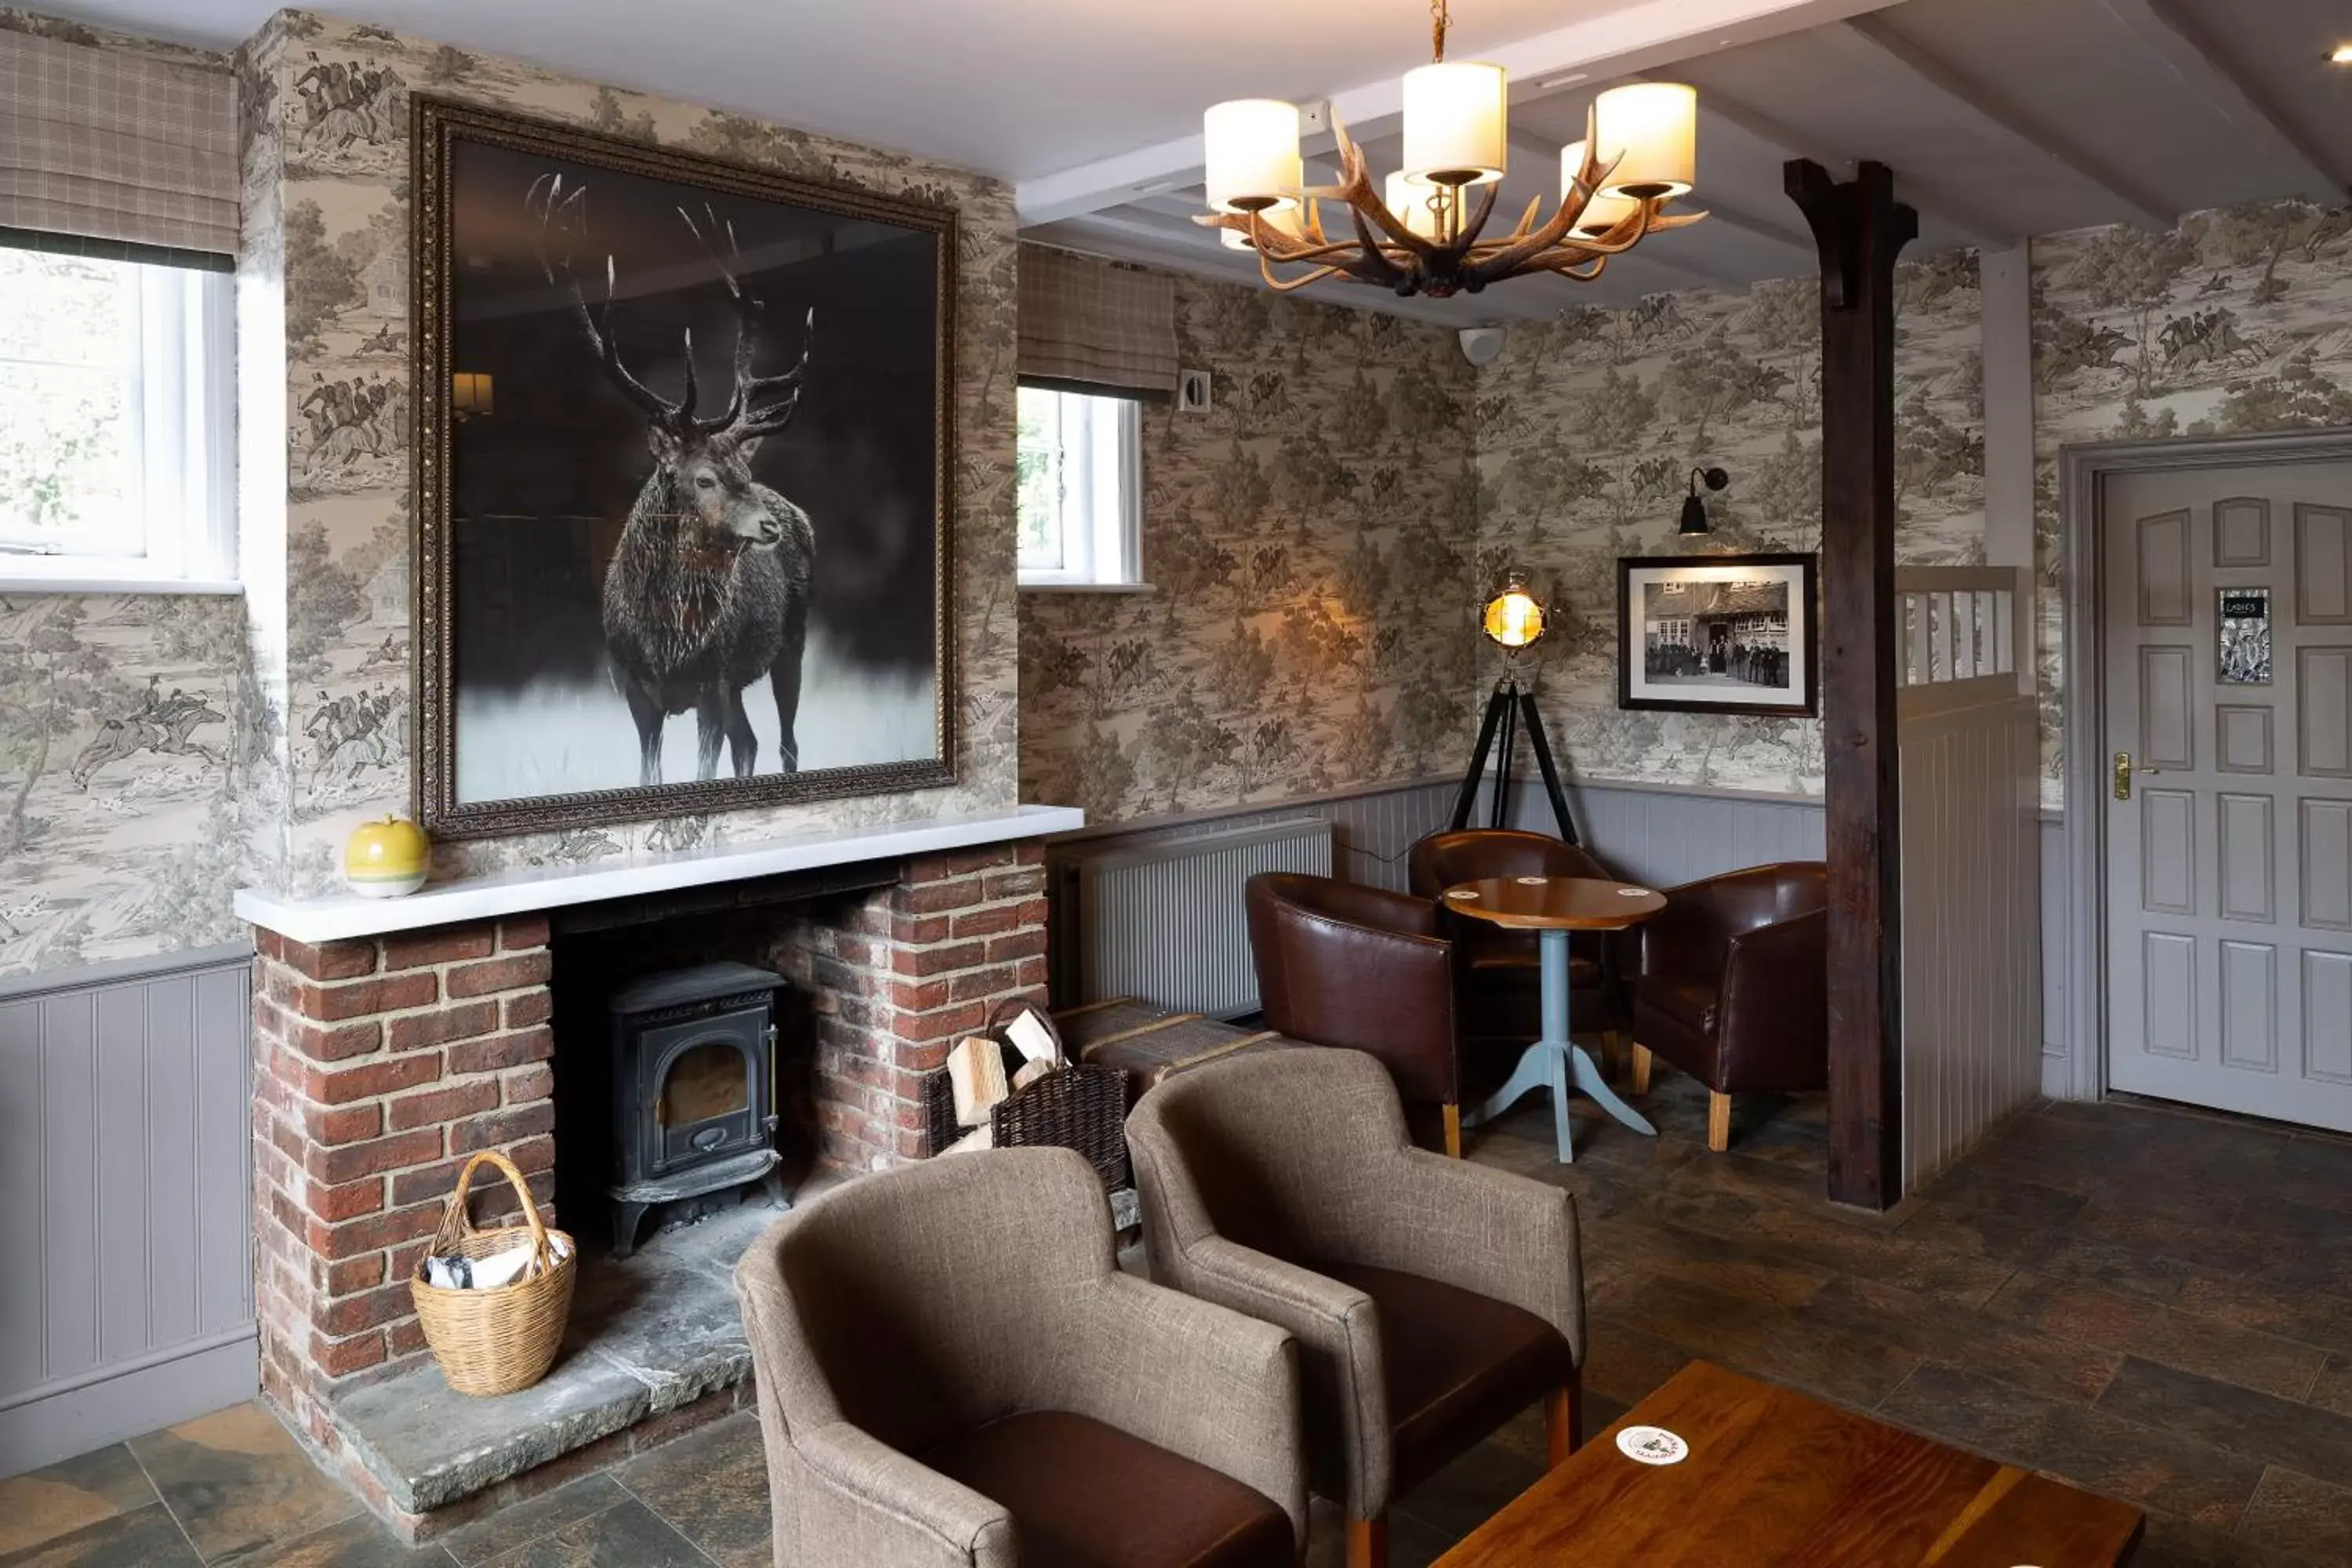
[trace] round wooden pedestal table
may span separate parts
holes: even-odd
[[[1486,921],[1507,929],[1536,931],[1539,942],[1541,1037],[1527,1048],[1506,1083],[1465,1121],[1474,1126],[1494,1119],[1528,1092],[1540,1088],[1551,1090],[1559,1159],[1566,1163],[1574,1158],[1567,1100],[1570,1089],[1586,1094],[1613,1119],[1643,1135],[1656,1136],[1655,1127],[1615,1094],[1590,1054],[1570,1038],[1570,935],[1576,931],[1616,931],[1637,925],[1665,907],[1664,898],[1654,889],[1606,880],[1525,876],[1475,880],[1449,888],[1442,897],[1445,907],[1459,916]]]

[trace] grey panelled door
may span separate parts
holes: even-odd
[[[2103,603],[2109,1082],[2118,1089],[2352,1131],[2352,463],[2117,474],[2105,480]],[[2265,609],[2270,627],[2266,668],[2254,635]]]

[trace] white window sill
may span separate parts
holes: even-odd
[[[1149,595],[1155,592],[1153,585],[1147,583],[1121,584],[1019,580],[1016,584],[1018,591],[1024,593],[1065,593],[1107,595]]]
[[[163,575],[97,571],[85,573],[28,574],[0,567],[0,594],[112,594],[242,595],[245,585],[234,580],[171,577]]]

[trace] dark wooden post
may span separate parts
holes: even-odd
[[[1917,233],[1916,215],[1894,198],[1891,171],[1864,162],[1850,183],[1838,184],[1817,163],[1799,159],[1785,165],[1786,190],[1803,211],[1820,247],[1822,315],[1822,714],[1824,743],[1828,869],[1829,1193],[1835,1201],[1884,1210],[1901,1198],[1899,756],[1896,731],[1897,633],[1895,620],[1894,347],[1893,271],[1896,256]]]

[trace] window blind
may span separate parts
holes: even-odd
[[[1040,246],[1024,245],[1018,266],[1018,370],[1021,379],[1083,388],[1172,394],[1179,381],[1173,279],[1169,276]]]
[[[234,81],[227,73],[19,33],[0,31],[0,228],[72,236],[163,249],[235,256],[238,238],[239,182]]]

